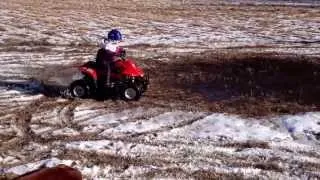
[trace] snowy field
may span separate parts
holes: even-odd
[[[190,0],[180,1],[128,0],[121,2],[112,0],[107,3],[99,1],[80,1],[70,0],[64,1],[2,0],[0,6],[0,179],[10,179],[43,166],[51,167],[61,163],[74,166],[80,170],[86,179],[112,179],[116,178],[133,179],[212,179],[221,178],[286,179],[320,179],[320,174],[320,53],[320,4],[315,1],[218,1]],[[151,75],[151,87],[139,102],[125,102],[118,100],[97,101],[92,99],[66,99],[60,96],[58,89],[69,84],[75,78],[76,66],[95,57],[99,37],[112,27],[120,28],[125,36],[124,46],[128,49],[128,53]]]

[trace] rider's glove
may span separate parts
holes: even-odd
[[[120,57],[123,59],[127,58],[126,57],[126,51],[123,49],[120,53]]]

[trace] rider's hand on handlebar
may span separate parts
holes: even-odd
[[[121,59],[125,60],[126,58],[126,52],[127,51],[123,50],[120,52],[120,55]]]

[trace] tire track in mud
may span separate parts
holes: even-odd
[[[59,129],[66,124],[71,125],[72,119],[71,120],[73,110],[79,102],[75,101],[68,101],[60,102],[55,98],[51,98],[43,97],[39,99],[32,102],[27,106],[23,107],[19,107],[20,112],[13,112],[12,116],[15,117],[10,121],[17,125],[18,130],[19,134],[13,137],[13,138],[2,144],[0,148],[3,153],[2,154],[3,157],[10,155],[13,157],[17,158],[18,163],[11,163],[5,166],[13,167],[12,166],[16,165],[46,158],[52,154],[52,150],[54,150],[54,146],[45,138],[41,134],[37,134],[32,127],[35,123],[33,119],[36,114],[43,111],[55,109],[60,106],[61,108],[58,114],[64,117],[62,123],[53,125],[52,123],[46,127],[51,127]],[[50,121],[50,119],[47,120]]]
[[[77,114],[82,110],[75,112],[73,111],[79,107],[78,105],[82,106],[81,102],[76,103],[71,103],[61,107],[54,107],[54,109],[60,109],[55,113],[46,117],[46,113],[42,114],[43,110],[39,111],[41,114],[33,113],[32,125],[45,125],[45,127],[50,127],[54,128],[40,135],[42,140],[40,141],[46,141],[50,144],[49,142],[60,140],[68,141],[83,140],[81,141],[92,140],[98,140],[105,139],[105,137],[99,135],[100,132],[110,128],[115,128],[119,125],[132,122],[141,121],[149,120],[147,119],[161,114],[166,111],[163,109],[150,109],[146,111],[144,109],[138,110],[142,113],[136,113],[134,109],[130,110],[118,111],[100,109],[100,111],[95,109],[90,108],[84,111],[92,110],[94,115],[99,118],[102,117],[104,122],[102,121],[103,129],[92,132],[87,132],[83,130],[87,125],[91,126],[97,124],[98,126],[101,122],[100,121],[96,122],[94,118],[90,115],[90,116],[83,119]],[[63,128],[68,127],[73,129],[80,133],[80,135],[72,136],[65,135],[57,136],[52,136],[51,132],[53,132],[57,129]],[[108,121],[116,121],[110,124]],[[108,117],[114,118],[116,119],[108,119]],[[45,121],[41,120],[41,119],[45,118]],[[81,118],[81,122],[80,120],[76,118]],[[53,112],[50,109],[49,112]],[[109,135],[108,138],[112,138]],[[51,119],[51,117],[55,119]]]
[[[34,118],[40,115],[36,113],[42,112],[50,111],[54,109],[57,111],[57,114],[51,117],[61,119],[59,120],[63,120],[57,124],[46,124],[56,129],[63,127],[66,123],[68,126],[77,130],[80,130],[80,127],[76,128],[78,125],[74,120],[74,111],[77,106],[85,101],[57,102],[55,98],[45,98],[45,97],[40,100],[33,102],[30,106],[20,113],[14,115],[25,117],[19,120],[23,132],[23,136],[20,138],[19,142],[24,142],[16,149],[20,149],[23,147],[28,145],[28,143],[33,142],[39,143],[45,146],[52,147],[50,148],[55,149],[53,145],[50,144],[54,141],[67,140],[67,141],[76,140],[90,140],[92,139],[99,140],[102,138],[94,138],[94,136],[89,136],[84,134],[74,137],[69,138],[64,136],[58,136],[54,138],[46,138],[36,134],[36,133],[31,130],[30,125],[39,124],[39,122]],[[45,118],[45,121],[48,122],[52,121],[48,115],[47,119],[43,114],[41,119]],[[135,118],[141,120],[142,117],[147,118],[146,116],[151,116],[150,115],[140,115]],[[30,160],[34,158],[34,155],[30,154],[28,159]],[[48,151],[42,153],[43,157],[50,152]],[[45,125],[45,122],[42,122],[42,125]],[[135,119],[131,119],[131,121],[135,121]],[[17,143],[15,141],[12,145]],[[118,113],[120,111],[115,111]],[[27,162],[28,160],[23,161]]]
[[[29,142],[33,135],[30,129],[29,125],[31,121],[32,115],[32,113],[36,111],[37,107],[42,102],[47,98],[40,98],[40,99],[30,103],[28,106],[24,107],[19,107],[19,108],[17,113],[16,110],[10,112],[10,109],[6,112],[3,113],[13,114],[13,119],[10,121],[13,122],[13,121],[16,123],[18,132],[17,131],[17,135],[18,139],[6,145],[12,148],[19,148]],[[11,146],[16,146],[14,147]]]
[[[8,156],[13,157],[13,162],[9,163],[11,167],[12,166],[18,164],[22,162],[26,162],[34,160],[35,157],[39,158],[40,157],[44,157],[44,154],[40,151],[36,150],[36,151],[29,150],[30,143],[37,141],[41,141],[39,137],[33,133],[30,127],[31,124],[32,114],[38,110],[43,102],[49,99],[45,97],[40,98],[35,100],[28,103],[28,105],[18,107],[17,110],[13,111],[9,108],[7,112],[4,112],[11,115],[10,122],[10,126],[16,127],[16,134],[9,139],[5,142],[1,144],[0,149],[2,153],[2,157]],[[29,154],[29,156],[25,156],[25,154]],[[3,124],[2,120],[0,123]],[[15,163],[14,161],[19,161]],[[5,164],[2,165],[5,166]]]

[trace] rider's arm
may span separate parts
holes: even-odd
[[[125,49],[124,49],[120,47],[118,47],[116,52],[115,55],[116,56],[121,57],[119,58],[125,59],[126,55],[126,53]]]

